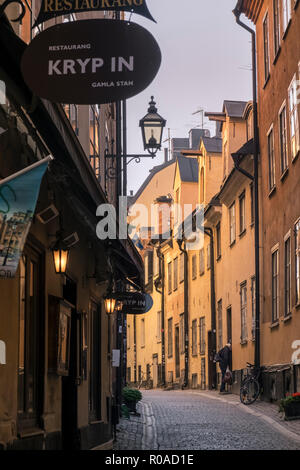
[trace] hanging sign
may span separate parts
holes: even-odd
[[[54,102],[77,104],[96,104],[109,103],[129,98],[143,91],[154,79],[160,67],[161,61],[161,54],[159,46],[153,36],[144,28],[137,24],[118,20],[93,19],[60,24],[49,28],[36,36],[26,49],[22,58],[21,67],[24,79],[27,84],[36,95]]]
[[[137,315],[146,313],[152,308],[153,304],[153,300],[151,296],[147,293],[133,292],[122,292],[118,293],[113,293],[113,297],[122,303],[122,308],[121,312],[125,314],[133,314]]]
[[[52,18],[63,15],[68,15],[74,13],[78,13],[90,11],[94,12],[97,11],[122,11],[139,14],[155,22],[148,8],[145,0],[42,0],[40,11],[36,21],[33,26],[34,27]]]
[[[17,173],[13,176],[0,181],[0,279],[5,278],[9,279],[15,276],[23,249],[31,224],[36,205],[42,179],[48,165],[49,157],[37,163],[30,166],[24,171]]]

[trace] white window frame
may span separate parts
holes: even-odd
[[[287,169],[289,164],[288,155],[288,147],[287,126],[287,114],[286,101],[285,99],[278,113],[278,118],[279,140],[280,160],[281,170],[282,175]],[[285,122],[285,143],[284,148],[283,146],[282,133],[281,120],[281,116],[284,112]],[[285,159],[283,159],[283,148],[285,149]],[[285,165],[282,164],[285,163]]]
[[[263,42],[264,62],[264,78],[265,82],[266,82],[270,74],[270,50],[269,29],[269,14],[267,10],[262,21],[263,29]],[[267,39],[265,36],[265,24],[266,25]]]
[[[269,177],[269,189],[271,192],[276,185],[276,171],[275,158],[274,137],[274,127],[272,123],[267,133],[267,141],[268,157]],[[270,138],[270,134],[272,134],[272,163],[271,161],[270,148],[269,144]],[[272,175],[273,177],[272,182],[271,179]],[[272,170],[271,167],[271,162],[272,164]]]
[[[285,234],[284,241],[284,315],[287,316],[291,313],[291,288],[292,284],[291,269],[291,258],[292,248],[291,244],[292,240],[291,235],[291,231],[290,229],[286,235]],[[288,262],[289,270],[289,278],[288,282],[289,284],[289,288],[288,293],[289,291],[288,303],[287,300],[287,278],[286,247],[286,243],[289,239],[289,264]]]
[[[245,281],[240,284],[240,302],[241,322],[241,342],[247,341],[247,289],[247,281]]]
[[[274,34],[274,51],[275,57],[280,49],[281,39],[281,0],[273,0],[273,14]],[[277,22],[278,30],[276,27],[276,19],[277,17]]]
[[[291,0],[282,0],[282,9],[283,27],[283,37],[288,27],[291,20]]]
[[[229,229],[230,245],[231,245],[235,242],[236,238],[236,218],[235,201],[230,205],[229,210]]]
[[[272,319],[272,323],[276,323],[279,319],[279,279],[280,271],[279,250],[279,243],[276,244],[276,245],[272,247],[271,252],[271,271],[272,275],[271,292],[271,305]],[[276,252],[277,254],[277,271],[278,272],[274,273],[273,266],[273,257]],[[276,275],[276,313],[274,310],[274,278]]]
[[[295,159],[299,151],[299,118],[297,101],[297,86],[296,73],[295,73],[291,82],[288,88],[289,113],[290,135],[290,140],[292,160]]]

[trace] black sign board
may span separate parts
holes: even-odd
[[[122,11],[134,13],[141,15],[155,22],[154,19],[150,13],[145,0],[42,0],[40,11],[36,21],[33,26],[34,28],[41,23],[55,17],[65,15],[90,11],[92,12],[99,11]]]
[[[153,304],[153,300],[151,296],[146,293],[130,292],[113,293],[113,297],[122,302],[122,308],[121,312],[125,314],[133,314],[137,315],[146,313],[152,308]]]
[[[161,53],[158,45],[152,34],[138,24],[118,20],[98,19],[93,19],[59,24],[49,28],[36,36],[26,49],[22,57],[21,68],[25,82],[36,95],[54,102],[74,104],[98,104],[114,102],[132,97],[144,90],[154,79],[160,67],[161,61]]]

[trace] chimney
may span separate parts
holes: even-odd
[[[168,153],[168,148],[164,148],[164,159],[165,163],[167,163],[169,159],[169,154],[168,156],[169,151]]]
[[[130,197],[133,197],[134,193],[133,190],[130,190]]]

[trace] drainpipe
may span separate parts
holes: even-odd
[[[160,260],[160,275],[162,286],[161,290],[155,285],[155,290],[161,294],[161,346],[162,366],[162,385],[164,388],[166,384],[165,367],[165,262],[163,252],[162,254],[160,245],[157,249],[157,254]]]
[[[189,290],[188,273],[188,252],[185,247],[182,247],[183,243],[183,239],[178,239],[177,242],[180,250],[184,255],[184,324],[185,346],[185,366],[184,383],[182,388],[188,387],[189,362],[189,293],[188,288]]]
[[[210,273],[210,279],[211,301],[211,320],[212,342],[212,357],[209,358],[212,364],[212,389],[216,389],[217,385],[217,381],[216,364],[213,360],[216,352],[216,311],[215,288],[215,275],[214,252],[214,245],[213,230],[210,228],[205,228],[204,232],[210,239],[210,262],[211,266]]]
[[[240,21],[242,0],[239,0],[233,12],[236,18],[236,23],[250,33],[252,37],[252,66],[253,74],[252,72],[253,90],[253,124],[254,128],[253,132],[254,138],[254,200],[255,208],[254,206],[255,216],[255,283],[256,305],[255,332],[255,366],[260,368],[260,269],[259,246],[259,203],[258,199],[259,195],[258,188],[259,166],[259,141],[258,126],[257,103],[257,77],[256,54],[256,32]]]

